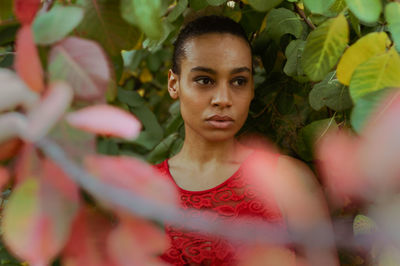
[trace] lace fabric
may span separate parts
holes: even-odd
[[[234,221],[236,217],[258,217],[267,221],[282,224],[282,216],[280,211],[273,199],[267,204],[257,198],[257,188],[248,181],[245,177],[245,173],[241,167],[230,177],[223,183],[211,189],[200,191],[190,191],[180,188],[175,182],[170,173],[168,165],[168,160],[165,161],[155,166],[161,174],[175,184],[179,192],[180,202],[182,208],[188,210],[190,215],[202,215],[202,211],[206,210],[215,213],[215,217],[223,218],[229,221]],[[170,239],[171,246],[161,257],[164,261],[173,265],[235,265],[237,249],[238,247],[230,243],[226,240],[207,235],[185,231],[179,228],[166,225],[165,230]]]

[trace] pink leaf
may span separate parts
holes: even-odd
[[[51,186],[57,189],[61,193],[67,197],[70,201],[75,202],[79,202],[79,190],[77,185],[68,177],[64,171],[51,160],[46,158],[42,161],[43,173],[42,177],[45,182],[51,184]]]
[[[372,116],[361,134],[363,142],[363,144],[360,148],[360,152],[361,170],[364,174],[377,190],[391,191],[400,189],[400,166],[399,162],[400,154],[400,91],[398,90],[383,101],[378,109]]]
[[[41,2],[40,0],[14,0],[14,11],[19,21],[23,24],[30,24],[33,20],[40,6]]]
[[[75,161],[81,161],[89,154],[96,154],[96,136],[92,134],[75,128],[70,126],[65,119],[64,119],[57,123],[53,129],[49,132],[48,137],[57,143],[64,151],[69,157]]]
[[[45,136],[48,132],[63,115],[72,102],[73,96],[73,91],[67,83],[63,82],[54,82],[49,85],[49,87],[41,101],[28,113],[28,121],[29,131],[25,135],[26,138],[31,141],[36,141]]]
[[[66,243],[70,230],[71,224],[77,209],[77,203],[70,201],[56,188],[40,177],[34,177],[31,175],[14,189],[4,210],[4,216],[2,219],[2,229],[5,243],[18,258],[25,260],[32,265],[46,265],[50,263],[61,250]]]
[[[9,159],[15,156],[19,150],[22,146],[22,142],[20,139],[16,138],[15,138],[0,144],[0,161],[8,160]]]
[[[84,163],[88,170],[99,178],[104,182],[110,185],[129,190],[144,197],[152,199],[159,202],[161,204],[177,206],[178,199],[176,190],[172,183],[159,175],[153,167],[137,159],[129,157],[117,157],[94,155],[86,158]]]
[[[245,249],[241,251],[240,257],[240,261],[238,266],[256,266],[269,265],[292,266],[297,266],[299,265],[296,260],[296,256],[294,252],[287,248],[283,247],[267,245],[256,245]]]
[[[86,266],[90,265],[103,266],[111,266],[115,265],[109,256],[107,250],[107,240],[112,227],[110,220],[102,216],[98,213],[91,209],[86,208],[82,208],[74,221],[69,239],[62,253],[62,257],[63,265],[70,266]]]
[[[22,182],[31,176],[39,176],[41,170],[40,168],[41,164],[38,152],[34,146],[34,145],[30,143],[26,143],[22,148],[19,153],[15,167],[16,186],[17,185]]]
[[[75,112],[68,114],[66,118],[71,125],[77,128],[90,132],[102,135],[109,135],[129,139],[134,139],[139,134],[141,127],[140,122],[131,114],[119,108],[103,104],[101,105],[96,105],[87,107]]]
[[[0,143],[4,141],[6,141],[12,138],[18,137],[25,138],[25,133],[27,132],[28,126],[27,120],[25,116],[23,114],[16,112],[9,112],[4,114],[0,115]]]
[[[367,184],[361,171],[361,166],[358,155],[361,143],[359,139],[343,131],[332,132],[323,137],[319,143],[316,150],[316,155],[318,159],[318,168],[322,176],[324,183],[332,197],[333,202],[340,205],[344,204],[352,198],[363,198],[367,196],[369,184]]]
[[[0,166],[0,190],[1,192],[4,187],[8,182],[10,178],[10,174],[7,168]]]
[[[44,90],[44,76],[41,64],[36,46],[35,47],[32,31],[30,25],[23,26],[18,32],[16,39],[16,55],[14,65],[16,71],[21,78],[28,86],[32,90],[39,93]]]
[[[110,69],[107,57],[99,45],[95,42],[75,37],[69,37],[55,45],[50,52],[49,59],[49,72],[51,80],[63,80],[69,83],[72,87],[74,89],[76,98],[84,100],[99,100],[104,101],[106,91],[109,85],[111,77]]]
[[[28,88],[25,84],[13,71],[3,68],[0,71],[0,112],[14,109],[16,107],[21,106],[28,111],[39,99],[39,95]]]
[[[112,257],[120,266],[141,265],[164,265],[155,257],[163,252],[167,249],[169,241],[164,232],[148,221],[122,213],[120,216],[120,222],[117,228],[112,231],[109,237],[108,246],[109,253]]]

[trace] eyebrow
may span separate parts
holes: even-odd
[[[194,72],[199,71],[208,73],[212,74],[216,74],[216,71],[210,68],[199,66],[198,66],[191,69],[190,72]],[[229,74],[235,74],[243,72],[247,72],[251,73],[251,70],[247,67],[238,67],[240,68],[235,68],[229,72],[231,73]]]

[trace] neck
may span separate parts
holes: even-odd
[[[224,163],[233,162],[237,160],[238,155],[241,145],[236,141],[234,137],[221,141],[209,141],[199,136],[195,133],[190,131],[190,129],[186,131],[184,143],[182,149],[177,156],[180,161],[184,161],[190,164],[195,164],[201,167],[206,165],[209,163]]]

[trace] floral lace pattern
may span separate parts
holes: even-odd
[[[244,177],[243,171],[241,167],[229,178],[221,184],[211,189],[200,191],[188,191],[177,186],[170,173],[167,160],[155,166],[158,171],[176,185],[179,192],[180,201],[182,208],[190,211],[190,215],[200,215],[201,211],[208,210],[225,219],[232,220],[239,216],[244,217],[258,217],[270,222],[282,223],[282,216],[277,206],[273,200],[268,205],[256,198],[257,190]],[[227,241],[216,237],[203,235],[193,232],[184,231],[172,226],[166,225],[166,232],[169,237],[171,242],[171,247],[160,257],[165,261],[174,265],[230,265],[235,264],[235,247]]]

